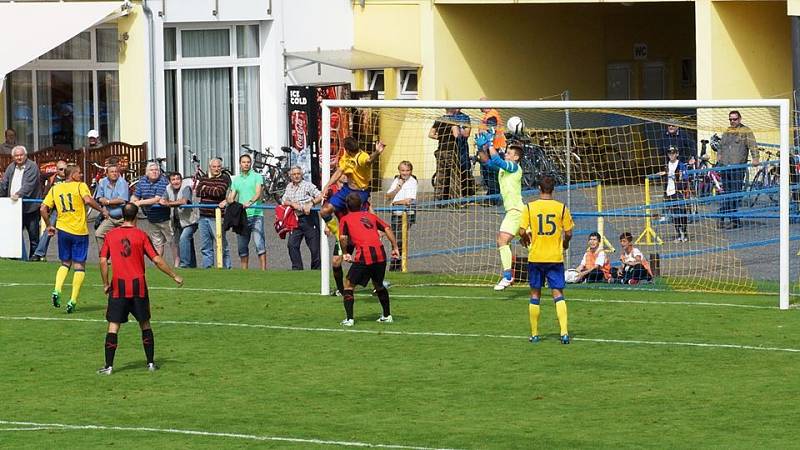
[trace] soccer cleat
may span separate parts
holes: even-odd
[[[53,306],[53,307],[58,308],[60,307],[60,294],[57,290],[53,290],[51,294],[51,298]]]
[[[536,335],[529,337],[529,342],[535,344],[535,343],[539,343],[541,340],[540,336]]]
[[[635,279],[630,279],[629,281],[628,279],[628,284],[631,285],[637,285],[639,282],[639,280]]]
[[[99,375],[111,375],[113,370],[112,366],[108,366],[110,367],[105,367],[98,370],[97,371],[96,373]]]
[[[340,325],[347,327],[352,327],[354,324],[354,320],[352,319],[345,319],[339,323],[342,324]]]
[[[570,344],[570,338],[568,334],[567,334],[560,336],[560,340],[562,344]]]
[[[154,372],[158,370],[159,368],[158,366],[153,363],[148,363],[146,367],[149,372]]]
[[[66,309],[66,313],[69,314],[74,313],[76,309],[76,305],[71,299],[67,304]]]
[[[334,297],[342,295],[341,292],[337,289],[335,289],[331,291],[330,296],[332,296]]]
[[[377,322],[382,323],[393,323],[393,319],[391,315],[387,315],[389,316],[382,316],[377,319]]]
[[[507,287],[511,286],[513,283],[513,278],[511,279],[506,279],[504,276],[494,287],[494,291],[499,291],[503,290]]]

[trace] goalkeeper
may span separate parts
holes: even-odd
[[[497,235],[497,245],[500,256],[503,271],[501,280],[493,288],[498,291],[512,285],[513,281],[511,241],[517,233],[520,227],[520,221],[523,204],[521,190],[522,171],[519,164],[522,153],[522,148],[514,142],[508,146],[502,158],[494,146],[494,130],[490,129],[476,136],[476,144],[480,152],[488,148],[490,158],[487,164],[490,170],[493,168],[497,169],[498,182],[505,211],[505,215]]]

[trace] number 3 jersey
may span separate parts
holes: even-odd
[[[124,225],[109,231],[106,235],[103,246],[100,251],[100,258],[109,258],[113,261],[111,286],[111,298],[131,298],[135,297],[144,298],[148,297],[148,293],[145,275],[145,264],[144,257],[147,256],[151,261],[158,255],[147,234],[143,231],[133,226]]]
[[[57,219],[56,228],[65,232],[75,235],[88,235],[88,232],[86,208],[83,200],[84,196],[92,196],[86,183],[72,181],[54,184],[43,201],[51,210],[55,208],[57,212]]]
[[[556,200],[546,199],[539,199],[527,204],[527,207],[522,212],[520,227],[531,231],[531,241],[528,258],[529,262],[542,263],[563,263],[563,232],[574,229],[574,223],[569,210],[564,204]]]

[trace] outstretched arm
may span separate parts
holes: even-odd
[[[178,286],[183,286],[183,279],[172,271],[169,267],[159,255],[155,255],[152,259],[153,262],[158,268],[160,270],[174,280]]]

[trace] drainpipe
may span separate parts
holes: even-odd
[[[155,146],[155,131],[156,127],[155,120],[155,78],[154,70],[155,66],[154,51],[154,21],[153,12],[147,4],[147,0],[142,0],[143,10],[147,18],[148,34],[149,43],[148,48],[148,57],[149,65],[148,69],[149,87],[149,112],[150,110],[149,118],[150,126],[149,130],[148,157],[153,158],[157,157]]]

